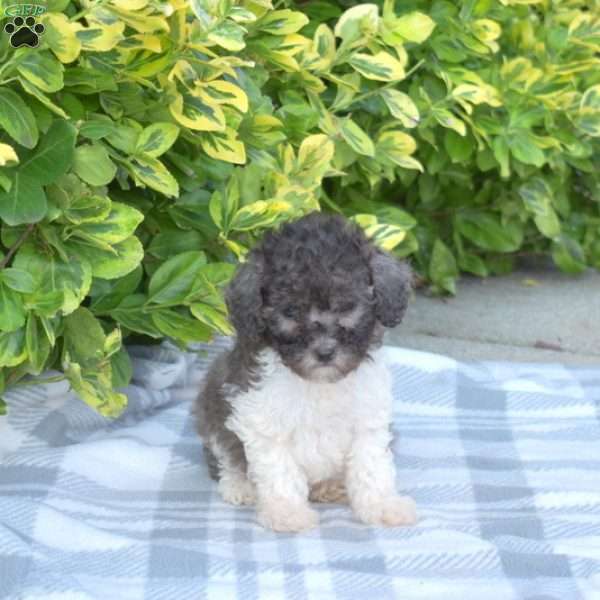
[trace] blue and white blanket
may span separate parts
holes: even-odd
[[[399,488],[417,499],[421,521],[412,528],[378,529],[358,524],[345,506],[318,505],[322,520],[319,529],[301,535],[275,534],[256,525],[253,510],[224,505],[208,475],[188,410],[209,357],[179,353],[165,346],[152,349],[135,348],[135,378],[129,389],[129,407],[123,416],[112,423],[95,414],[59,383],[8,394],[9,416],[0,418],[0,599],[5,600],[97,599],[102,600],[298,599],[549,600],[600,600],[600,369],[568,369],[559,365],[461,364],[441,356],[389,348],[389,363],[394,375],[396,454]]]

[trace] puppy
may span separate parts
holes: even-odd
[[[357,518],[370,525],[395,526],[412,524],[417,519],[413,499],[396,494],[393,457],[390,450],[392,403],[390,376],[383,363],[380,348],[385,327],[398,325],[406,309],[411,279],[409,267],[372,245],[359,227],[341,217],[315,212],[266,235],[235,275],[226,292],[226,302],[237,337],[234,348],[216,359],[206,377],[194,411],[210,471],[224,500],[236,505],[256,504],[259,524],[277,531],[301,531],[318,525],[318,513],[310,507],[309,500],[325,502],[348,502]]]

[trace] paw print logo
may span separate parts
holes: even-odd
[[[44,24],[36,23],[34,16],[28,16],[25,20],[22,16],[18,16],[4,26],[4,31],[11,36],[10,41],[11,45],[15,48],[26,46],[33,48],[37,47],[39,42],[39,37],[44,33],[45,29]]]

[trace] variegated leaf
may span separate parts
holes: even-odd
[[[379,52],[373,55],[357,52],[350,57],[348,62],[358,72],[368,79],[383,81],[399,81],[405,78],[405,72],[402,64],[395,58],[386,52]]]
[[[171,113],[176,120],[183,125],[197,131],[213,131],[215,132],[224,131],[226,126],[224,113],[218,104],[209,104],[200,97],[189,94],[177,94],[169,106]]]
[[[179,133],[179,129],[176,125],[166,122],[164,123],[155,123],[145,128],[139,136],[136,147],[136,153],[144,154],[153,157],[158,157],[168,150],[173,144],[177,138]]]

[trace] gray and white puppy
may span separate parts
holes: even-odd
[[[390,450],[392,402],[390,376],[381,356],[383,330],[399,323],[406,309],[411,279],[409,267],[373,245],[359,227],[341,217],[315,212],[268,234],[239,269],[226,291],[226,302],[237,336],[234,348],[216,359],[206,377],[194,411],[212,478],[216,479],[223,499],[234,504],[256,504],[258,519],[263,526],[279,531],[300,531],[318,525],[318,513],[310,507],[309,500],[326,502],[349,501],[355,515],[366,524],[393,526],[411,524],[417,519],[413,499],[396,494],[393,457]]]

